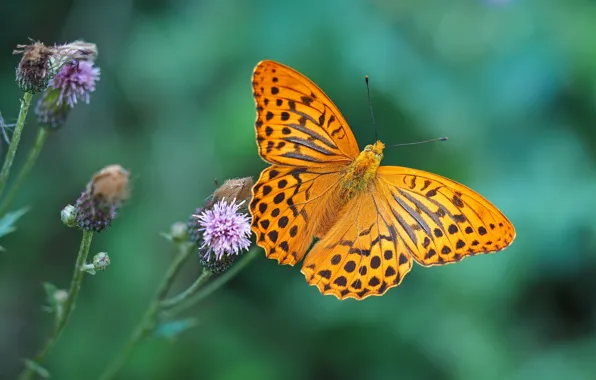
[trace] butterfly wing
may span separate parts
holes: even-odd
[[[262,158],[273,165],[263,171],[253,190],[253,198],[250,205],[253,232],[257,235],[257,244],[264,248],[268,257],[277,259],[279,263],[293,265],[303,257],[315,236],[321,236],[336,218],[340,208],[338,192],[340,172],[352,162],[359,152],[355,138],[340,112],[326,95],[306,77],[290,68],[272,61],[262,61],[256,66],[253,76],[253,88],[257,111],[256,130],[258,148]]]
[[[293,69],[273,61],[262,61],[255,67],[252,80],[254,96],[257,110],[256,131],[259,153],[263,159],[273,164],[297,166],[326,167],[333,163],[348,164],[359,154],[358,145],[349,126],[335,105],[313,82]]]
[[[407,250],[419,264],[426,266],[445,264],[459,261],[470,255],[497,252],[509,246],[515,238],[515,230],[511,222],[492,204],[478,193],[461,184],[441,176],[419,170],[390,166],[383,166],[378,169],[376,183],[378,191],[386,201],[390,212],[395,216],[397,232],[403,241]]]
[[[413,259],[425,266],[444,264],[458,261],[470,255],[500,251],[510,245],[516,235],[513,225],[497,208],[477,193],[462,185],[446,178],[422,171],[399,167],[379,167],[376,178],[363,193],[359,194],[347,203],[341,216],[325,236],[313,248],[304,261],[302,270],[309,284],[316,285],[323,294],[334,294],[338,299],[350,298],[361,299],[374,295],[383,295],[389,288],[399,285],[411,268]]]
[[[341,216],[324,237],[314,246],[305,259],[302,270],[309,284],[317,286],[321,293],[335,295],[338,299],[353,298],[360,300],[373,295],[382,295],[390,288],[399,285],[412,266],[413,261],[397,231],[395,216],[391,213],[387,203],[380,195],[373,182],[368,190],[355,196],[346,204]]]
[[[276,259],[281,264],[288,264],[292,265],[301,260],[311,244],[314,237],[321,233],[326,223],[335,220],[336,214],[340,208],[338,191],[340,172],[335,173],[317,168],[282,166],[271,166],[262,172],[259,180],[253,188],[253,197],[249,207],[252,215],[252,229],[256,236],[257,244],[263,248],[269,258]]]

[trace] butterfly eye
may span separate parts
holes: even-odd
[[[364,151],[368,152],[372,151],[372,145],[367,145],[364,150]]]
[[[378,160],[382,160],[383,158],[383,154],[381,153],[376,153],[375,156]]]

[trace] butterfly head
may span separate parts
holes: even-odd
[[[383,159],[384,155],[383,156],[383,151],[385,147],[385,144],[380,141],[376,141],[374,144],[370,144],[365,147],[363,152],[368,152],[372,153],[373,157],[379,161],[379,162]]]

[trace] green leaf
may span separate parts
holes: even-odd
[[[25,365],[30,369],[39,375],[40,377],[45,378],[49,378],[50,374],[48,370],[42,367],[38,364],[31,360],[27,359],[25,361]]]
[[[54,284],[48,282],[44,282],[43,285],[46,295],[46,299],[47,303],[51,306],[52,310],[55,310],[56,301],[55,297],[55,293],[59,290],[58,289]]]
[[[29,211],[29,207],[25,207],[8,213],[3,216],[0,220],[0,238],[16,230],[16,228],[14,225],[18,219],[22,217],[23,215]],[[0,251],[6,250],[0,246]]]
[[[186,319],[178,320],[163,322],[159,323],[155,330],[153,334],[155,337],[162,338],[175,339],[184,332],[198,325],[198,320],[195,318],[188,318]]]

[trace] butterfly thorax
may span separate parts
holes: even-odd
[[[353,196],[366,190],[370,182],[376,175],[377,170],[383,157],[383,150],[385,146],[381,141],[378,141],[371,145],[367,145],[364,149],[347,169],[342,180],[342,189],[347,200],[353,197]]]

